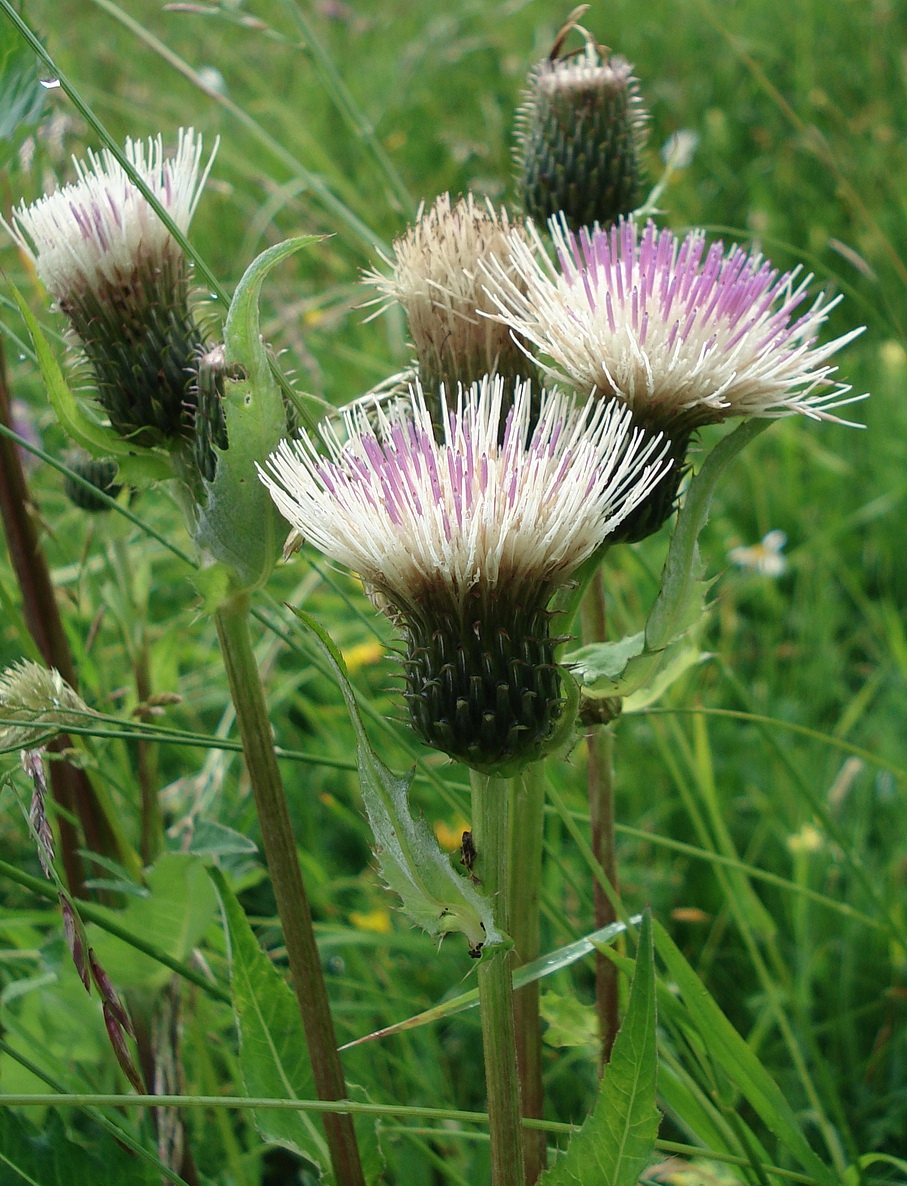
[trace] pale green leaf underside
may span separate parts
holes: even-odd
[[[220,898],[229,941],[232,995],[240,1034],[240,1067],[247,1095],[254,1098],[313,1099],[315,1092],[309,1058],[294,995],[284,979],[262,950],[234,893],[219,870],[211,869],[209,873]],[[326,1145],[316,1118],[307,1112],[283,1112],[260,1110],[253,1113],[256,1126],[262,1137],[293,1150],[323,1170],[329,1161]]]
[[[398,777],[384,765],[371,748],[342,659],[328,636],[312,618],[296,609],[297,616],[318,639],[334,671],[348,707],[356,736],[360,782],[365,807],[373,833],[380,872],[388,888],[399,896],[405,914],[434,937],[459,932],[465,935],[473,953],[488,952],[508,941],[495,927],[489,904],[466,879],[457,873],[424,819],[412,817],[407,796],[413,774]]]

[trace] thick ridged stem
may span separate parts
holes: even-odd
[[[16,445],[7,435],[0,435],[0,509],[11,562],[22,593],[23,615],[28,629],[46,663],[55,668],[75,691],[79,683],[55,594],[48,566],[35,524],[33,504]],[[69,817],[77,817],[84,834],[84,844],[94,852],[119,860],[123,858],[121,847],[85,771],[61,760],[49,763],[52,795],[63,810],[58,814],[60,854],[68,887],[75,896],[84,896],[84,869],[78,850],[83,843]],[[0,340],[0,422],[6,429],[13,430],[11,404],[2,344]],[[66,734],[60,736],[47,748],[61,751],[72,744]]]
[[[249,633],[250,598],[244,593],[221,606],[214,615],[261,829],[263,847],[272,882],[284,936],[293,983],[309,1051],[317,1094],[321,1100],[346,1099],[347,1092],[308,902],[297,857],[296,846],[276,756],[264,692]],[[364,1186],[364,1178],[351,1116],[327,1113],[323,1120],[336,1181],[344,1186]]]
[[[613,770],[613,732],[610,725],[591,725],[586,733],[588,761],[587,780],[590,809],[592,850],[611,886],[617,888]],[[619,1023],[618,979],[616,966],[600,953],[596,953],[596,999],[601,1043],[600,1052],[600,1067],[602,1071],[609,1060]],[[605,602],[602,576],[600,568],[588,586],[581,610],[583,642],[587,643],[604,641],[606,632]],[[594,924],[597,930],[617,920],[614,907],[597,880],[594,885]]]
[[[481,1017],[491,1146],[492,1186],[526,1186],[522,1139],[520,1090],[514,1018],[510,952],[498,951],[483,958],[477,972]],[[509,838],[510,795],[508,781],[471,771],[472,807],[472,832],[476,853],[475,872],[492,907],[496,927],[507,933],[509,923],[507,859]]]
[[[537,958],[540,953],[540,903],[546,779],[542,762],[529,765],[522,775],[511,779],[511,803],[509,836],[508,900],[510,905],[509,933],[514,943],[511,961],[514,969]],[[544,1101],[541,1058],[540,983],[536,981],[516,991],[514,995],[514,1014],[523,1116],[542,1119]],[[526,1129],[523,1134],[527,1186],[534,1186],[546,1166],[547,1158],[546,1135],[541,1131]]]

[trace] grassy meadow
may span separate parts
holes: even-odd
[[[658,961],[660,1148],[643,1181],[685,1186],[907,1183],[907,549],[903,540],[907,489],[907,7],[895,0],[741,0],[615,1],[593,5],[583,24],[634,63],[652,117],[647,162],[654,182],[667,137],[688,128],[699,144],[660,200],[664,224],[759,246],[781,268],[801,267],[844,298],[830,317],[829,337],[863,324],[867,331],[836,358],[843,379],[872,397],[849,410],[861,429],[791,417],[775,423],[735,461],[722,482],[700,546],[716,582],[700,641],[703,657],[649,707],[622,715],[614,727],[620,896],[630,914],[648,905],[740,1038],[739,1046],[678,985],[678,968]],[[271,272],[263,291],[263,332],[299,391],[342,405],[407,365],[406,326],[396,310],[368,321],[361,270],[375,266],[424,200],[472,189],[500,204],[512,199],[511,130],[523,78],[569,14],[550,0],[247,0],[169,4],[133,0],[25,0],[20,9],[70,83],[116,142],[193,126],[221,146],[189,237],[228,294],[256,254],[292,235],[328,235]],[[85,760],[107,785],[125,832],[138,842],[137,768],[159,786],[167,840],[143,890],[117,868],[97,869],[94,888],[123,926],[222,989],[217,997],[91,923],[88,938],[127,1000],[170,999],[182,1047],[171,1094],[273,1096],[243,1072],[229,997],[225,929],[204,866],[217,863],[278,969],[285,957],[215,634],[178,551],[192,548],[166,487],[120,498],[135,518],[83,512],[67,499],[60,471],[34,458],[26,464],[36,514],[86,701],[112,721],[85,745]],[[396,772],[417,765],[412,799],[446,845],[457,848],[470,808],[464,775],[415,741],[392,690],[394,633],[351,576],[304,550],[256,595],[254,633],[340,1041],[347,1042],[421,1012],[476,983],[460,936],[438,945],[409,924],[377,877],[359,794],[350,714],[323,657],[283,604],[302,607],[323,624],[345,656],[374,749]],[[56,903],[0,871],[0,1093],[125,1092],[97,1002],[78,983]],[[488,1180],[488,1131],[432,1109],[484,1110],[481,1034],[474,1009],[348,1051],[346,1073],[378,1105],[382,1169],[371,1179],[392,1186],[455,1186]],[[0,1184],[159,1181],[160,1171],[122,1147],[100,1121],[112,1121],[160,1158],[147,1109],[18,1107],[0,1119]],[[594,930],[583,742],[555,770],[545,829],[541,950],[559,949]],[[594,966],[588,957],[542,980],[546,1117],[580,1124],[595,1100]],[[197,1181],[225,1186],[275,1186],[316,1181],[276,1119],[213,1106],[185,1110]],[[64,358],[62,327],[8,236],[0,246],[0,322],[21,433],[62,461],[69,443],[53,416],[9,282],[16,283]],[[63,88],[50,89],[38,136],[0,173],[0,214],[69,175],[68,158],[100,143]],[[657,589],[668,531],[608,556],[607,618],[614,637],[640,630]],[[42,875],[22,811],[29,793],[15,752],[0,755],[0,859],[35,878]],[[0,668],[35,653],[12,567],[0,549]],[[773,576],[728,555],[783,531],[785,570]],[[142,741],[120,735],[134,721],[157,727]],[[703,453],[722,431],[703,432]]]

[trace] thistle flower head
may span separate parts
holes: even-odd
[[[89,152],[87,162],[73,161],[78,179],[30,205],[20,204],[6,226],[21,249],[32,258],[38,275],[67,319],[93,372],[99,398],[116,430],[140,444],[155,444],[187,429],[186,399],[191,363],[202,341],[188,305],[188,264],[176,241],[113,155],[106,149],[99,154]],[[187,230],[211,165],[201,168],[202,142],[193,130],[181,130],[175,155],[166,158],[161,136],[146,142],[127,140],[124,151],[127,159],[182,232]]]
[[[535,412],[530,384],[517,383],[512,405],[505,415],[506,386],[502,378],[486,378],[459,393],[455,406],[449,407],[442,391],[443,437],[439,441],[423,392],[418,384],[408,399],[388,408],[355,405],[344,414],[341,433],[329,424],[323,431],[328,456],[322,456],[307,436],[280,445],[261,474],[281,512],[311,544],[360,575],[403,629],[408,651],[404,663],[411,720],[424,741],[484,771],[508,769],[539,757],[561,711],[561,683],[549,630],[548,603],[552,595],[658,481],[665,469],[655,442],[643,446],[626,410],[615,403],[589,402],[582,406],[557,391],[542,393]]]
[[[563,41],[573,25],[572,20],[560,33],[551,54],[531,69],[517,114],[514,156],[518,171],[517,192],[527,215],[540,222],[559,213],[573,229],[598,223],[607,225],[630,213],[638,204],[642,174],[641,156],[646,140],[648,119],[630,63],[596,45],[587,33],[584,49],[562,57],[558,55]]]
[[[365,281],[375,286],[388,301],[399,301],[406,314],[424,391],[433,393],[443,382],[449,392],[455,390],[459,381],[467,384],[490,372],[509,377],[531,377],[535,371],[524,353],[519,350],[508,330],[482,315],[493,312],[479,265],[493,260],[516,286],[520,281],[510,263],[510,237],[525,238],[521,224],[512,225],[505,211],[496,211],[490,203],[481,204],[470,194],[452,203],[448,193],[440,195],[427,211],[421,206],[414,224],[394,242],[393,259],[386,259],[392,274],[366,273]]]
[[[699,427],[740,415],[770,417],[799,413],[818,419],[837,419],[830,410],[852,401],[849,387],[831,379],[836,370],[827,360],[863,330],[857,329],[820,346],[817,339],[823,323],[840,298],[808,297],[811,276],[800,277],[798,270],[782,274],[758,254],[716,243],[707,249],[703,232],[693,231],[682,240],[648,222],[641,232],[631,220],[607,230],[581,231],[578,236],[552,220],[552,229],[560,267],[515,239],[510,248],[519,283],[495,271],[490,291],[498,318],[535,345],[551,362],[543,369],[580,390],[626,403],[639,425],[679,437]]]
[[[117,483],[118,464],[114,459],[93,457],[84,450],[78,449],[67,454],[66,460],[69,471],[64,478],[64,492],[73,504],[83,510],[93,513],[105,513],[111,511],[111,504],[98,494],[105,495],[109,498],[116,498],[122,490],[122,485]]]
[[[0,749],[20,748],[27,749],[43,738],[71,727],[84,725],[91,711],[79,695],[67,684],[57,670],[24,660],[0,672]]]

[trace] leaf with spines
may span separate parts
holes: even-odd
[[[240,1067],[245,1088],[251,1098],[311,1099],[315,1097],[314,1081],[293,993],[274,965],[263,952],[236,897],[220,870],[213,868],[208,871],[221,903],[229,944],[231,990],[240,1038]],[[330,1163],[327,1148],[318,1119],[307,1111],[291,1112],[261,1110],[252,1112],[256,1127],[264,1138],[291,1149],[322,1171]]]
[[[595,1108],[576,1135],[572,1138],[566,1152],[540,1179],[540,1186],[636,1186],[640,1175],[651,1159],[661,1117],[656,1107],[656,1021],[655,982],[651,916],[648,912],[643,916],[635,971],[625,1018],[617,1036]]]
[[[357,740],[357,751],[361,790],[366,811],[373,833],[380,872],[388,888],[400,897],[404,914],[434,937],[459,932],[466,936],[472,955],[487,954],[511,943],[495,926],[490,905],[465,878],[457,873],[423,818],[413,818],[407,799],[413,772],[398,778],[383,763],[371,748],[342,658],[330,638],[312,618],[297,609],[296,615],[314,635],[326,655],[346,701]]]
[[[213,868],[208,871],[221,902],[228,937],[232,995],[240,1036],[240,1069],[249,1098],[315,1099],[315,1089],[309,1056],[300,1024],[298,1006],[291,988],[261,948],[236,897],[220,870]],[[327,1147],[319,1119],[311,1111],[253,1110],[255,1126],[263,1138],[295,1151],[319,1169],[319,1178],[334,1184]],[[378,1142],[378,1126],[367,1116],[356,1119],[358,1142],[367,1181],[377,1183],[384,1165]],[[349,1098],[368,1103],[366,1092],[356,1085],[347,1083]]]
[[[673,532],[662,576],[661,589],[650,612],[644,632],[615,641],[590,644],[566,655],[563,660],[580,682],[583,696],[591,698],[626,697],[650,686],[674,663],[677,673],[686,669],[679,657],[689,646],[689,634],[703,618],[707,593],[713,582],[703,578],[704,566],[699,553],[698,539],[707,521],[715,488],[726,468],[744,446],[768,426],[769,420],[752,419],[744,421],[714,448],[690,483]]]

